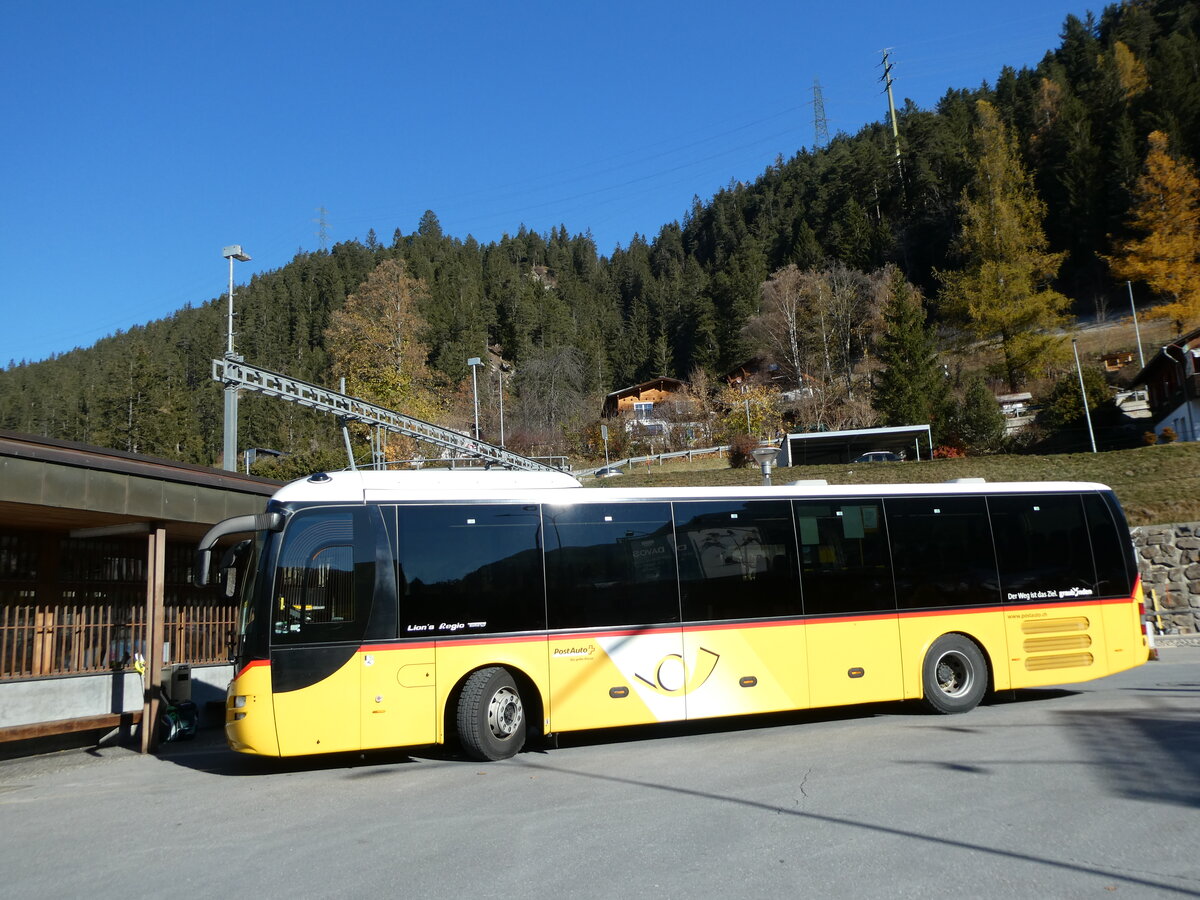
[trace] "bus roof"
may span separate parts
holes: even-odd
[[[938,496],[1013,493],[1048,493],[1109,491],[1108,485],[1086,482],[987,482],[980,480],[911,484],[824,484],[805,482],[767,486],[628,488],[617,487],[589,488],[562,495],[564,489],[583,488],[575,478],[565,473],[470,469],[442,470],[416,471],[353,471],[322,473],[286,485],[275,494],[274,501],[287,504],[322,503],[401,502],[409,500],[466,502],[521,499],[526,502],[566,503],[638,500],[829,498],[933,495]]]
[[[274,499],[281,502],[361,502],[365,500],[400,499],[416,495],[426,498],[433,496],[453,496],[550,490],[581,487],[579,481],[569,474],[558,472],[491,470],[476,468],[457,469],[399,470],[380,471],[367,470],[320,473],[287,484],[275,494]]]

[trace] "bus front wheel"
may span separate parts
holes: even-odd
[[[511,758],[523,747],[526,731],[526,717],[523,703],[513,676],[503,667],[489,667],[472,673],[464,685],[459,698],[457,713],[457,724],[460,741],[464,750],[471,758],[482,761],[492,761]]]
[[[935,712],[945,714],[963,713],[975,708],[983,698],[988,685],[988,668],[983,655],[976,644],[962,635],[948,634],[937,639],[926,655],[923,666],[923,697],[925,705]]]

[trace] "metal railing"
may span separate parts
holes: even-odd
[[[572,473],[578,478],[593,476],[602,470],[614,470],[631,466],[641,463],[656,462],[661,464],[664,460],[685,458],[690,461],[696,457],[727,453],[730,449],[729,445],[722,445],[708,448],[677,451],[634,457],[630,457],[601,466],[588,469],[583,469]]]

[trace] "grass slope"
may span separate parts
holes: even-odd
[[[968,477],[982,477],[989,481],[1037,481],[1060,480],[1101,482],[1114,488],[1132,526],[1200,521],[1200,443],[1163,445],[1095,454],[1087,453],[1040,456],[1009,455],[914,462],[790,467],[776,469],[772,475],[775,485],[805,479],[825,479],[831,484],[908,483],[933,483]],[[588,486],[615,487],[725,486],[760,484],[761,474],[759,468],[730,469],[723,461],[697,461],[632,469],[619,478],[588,480]]]

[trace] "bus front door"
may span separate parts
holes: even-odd
[[[424,645],[367,645],[361,654],[361,728],[363,749],[422,745],[435,743],[436,737],[434,647],[428,643]]]

